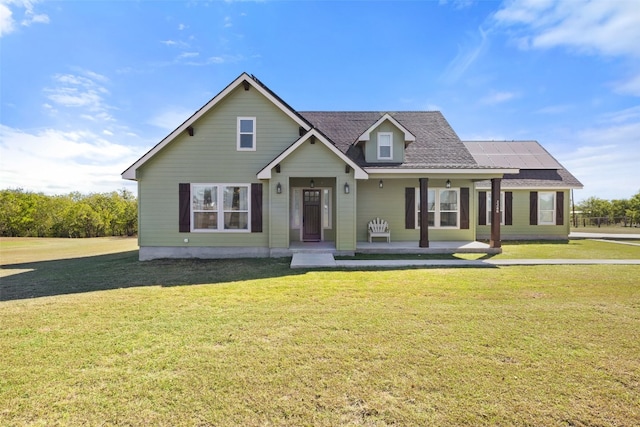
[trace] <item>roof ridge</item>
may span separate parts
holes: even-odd
[[[300,110],[299,113],[361,113],[380,114],[403,113],[438,113],[442,114],[441,110]]]

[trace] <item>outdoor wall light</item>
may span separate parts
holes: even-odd
[[[344,188],[344,192],[345,194],[349,194],[350,192],[350,187],[348,183],[345,183]]]
[[[311,179],[310,182],[310,187],[313,188],[315,187],[315,183],[313,179]]]
[[[449,179],[448,178],[445,185],[447,189],[451,188],[451,183]]]
[[[276,188],[276,190],[277,194],[281,194],[282,192],[282,186],[280,182],[278,182]]]
[[[383,180],[379,180],[379,188],[381,188],[382,190],[383,186]]]

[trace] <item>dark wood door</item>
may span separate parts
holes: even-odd
[[[303,190],[303,241],[321,241],[321,190]]]

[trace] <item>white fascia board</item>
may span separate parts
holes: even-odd
[[[301,137],[256,174],[258,179],[271,179],[272,174],[272,170],[276,165],[280,163],[285,159],[312,136],[321,142],[354,170],[354,175],[355,179],[368,179],[368,174],[359,166],[349,158],[333,144],[329,141],[320,133],[314,129]]]
[[[264,88],[245,72],[241,75],[196,112],[177,128],[139,159],[135,163],[122,173],[122,179],[136,180],[136,169],[143,165],[147,161],[172,141],[180,134],[211,109],[231,92],[237,88],[243,81],[247,81],[250,85],[268,99],[301,127],[307,131],[311,129],[309,125],[299,117],[291,110]]]
[[[441,174],[456,175],[467,174],[484,175],[507,174],[514,174],[519,173],[520,169],[510,168],[474,169],[450,169],[446,168],[440,169],[422,169],[394,168],[369,168],[365,167],[364,169],[367,173],[372,174]]]
[[[382,123],[386,120],[388,120],[395,126],[404,133],[405,142],[414,142],[417,138],[395,119],[386,112],[382,117],[371,126],[362,134],[358,137],[357,141],[370,141],[370,133]]]

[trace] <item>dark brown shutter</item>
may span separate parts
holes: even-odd
[[[263,230],[262,222],[263,212],[263,205],[262,201],[263,197],[263,187],[261,183],[251,183],[251,232],[262,232]]]
[[[564,193],[565,192],[559,191],[557,192],[556,193],[556,225],[563,225],[564,223]]]
[[[460,206],[461,210],[460,215],[460,229],[469,229],[469,222],[470,224],[469,217],[469,188],[463,186],[460,190]]]
[[[179,232],[190,232],[190,201],[191,197],[190,192],[190,183],[179,183]]]
[[[478,206],[479,204],[478,213],[478,225],[487,225],[487,200],[486,191],[481,191],[478,193],[479,197],[479,201]]]
[[[534,191],[533,191],[531,192],[530,193],[530,225],[537,225],[538,223],[538,193]]]
[[[405,229],[415,229],[415,188],[407,187],[409,188],[405,188]]]
[[[505,204],[504,208],[505,212],[505,225],[513,225],[513,206],[512,208],[513,200],[513,193],[509,191],[505,192],[505,198],[504,202]]]

